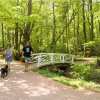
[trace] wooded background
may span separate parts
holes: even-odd
[[[84,54],[84,49],[88,50],[86,51],[85,52],[89,52],[89,56],[92,55],[100,55],[100,0],[0,0],[0,47],[6,48],[8,43],[10,43],[15,49],[16,50],[20,51],[21,47],[21,45],[25,45],[26,41],[30,41],[32,46],[34,50],[34,52],[60,52],[83,55]]]

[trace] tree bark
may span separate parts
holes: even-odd
[[[90,31],[90,40],[93,41],[95,37],[94,34],[94,25],[93,20],[94,20],[93,16],[94,18],[93,14],[92,1],[93,0],[89,0],[90,8],[90,19],[91,17],[90,22],[91,22]]]
[[[100,34],[100,21],[98,21],[99,31],[99,36]]]
[[[56,34],[55,36],[56,30],[56,26],[55,13],[55,5],[53,1],[53,28],[52,37],[51,48],[51,52],[55,52],[56,48],[56,44],[55,40]]]
[[[24,30],[24,37],[23,35],[24,39],[24,44],[26,44],[26,42],[30,40],[30,36],[32,31],[32,25],[31,21],[27,21],[29,22],[26,22]],[[32,13],[32,0],[28,0],[28,3],[27,8],[28,6],[27,14],[28,18]]]
[[[4,24],[3,23],[1,24],[2,28],[2,47],[4,48],[5,47],[4,42]]]
[[[7,38],[8,42],[7,40],[8,44],[12,42],[11,41],[10,31],[11,30],[7,29]]]
[[[69,12],[66,17],[66,37],[67,49],[67,53],[69,53],[69,23],[68,25],[69,19]],[[69,9],[68,4],[67,6],[68,11]],[[65,12],[65,14],[66,14],[66,13]]]
[[[73,27],[74,30],[73,31],[74,35],[73,33],[74,37],[74,41],[72,42],[74,42],[73,45],[74,50],[74,54],[76,54],[76,48],[77,50],[76,43],[76,17],[74,15]]]
[[[18,23],[16,23],[15,26],[15,48],[17,51],[19,47],[18,44],[19,39],[18,38]]]
[[[79,14],[78,12],[77,19],[77,53],[78,53],[80,45],[80,35],[79,28],[80,30],[79,23]]]
[[[86,24],[85,11],[85,0],[82,0],[82,4],[83,2],[82,6],[83,18],[83,29],[84,37],[84,41],[87,42],[87,38],[86,31]]]
[[[18,23],[18,19],[16,19],[15,28],[15,49],[18,50],[19,48],[19,44],[18,41],[19,43],[18,34],[19,36],[18,27],[19,27]],[[16,1],[16,6],[19,6],[19,0]],[[17,12],[18,14],[18,10],[17,8]]]

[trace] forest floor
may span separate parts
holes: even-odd
[[[100,93],[95,92],[87,90],[82,90],[74,89],[70,87],[63,85],[50,79],[46,77],[42,76],[35,72],[24,72],[24,63],[17,62],[13,62],[11,67],[11,71],[8,76],[4,79],[1,79],[0,77],[0,100],[100,100]],[[0,60],[0,63],[1,65],[5,62],[2,60]]]

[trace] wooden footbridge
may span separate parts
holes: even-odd
[[[74,62],[74,56],[70,54],[60,53],[35,53],[37,54],[32,54],[32,59],[33,65],[34,63],[36,67],[39,67],[48,65],[61,64],[70,64],[68,63],[73,64]]]

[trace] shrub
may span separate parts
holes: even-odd
[[[87,55],[87,51],[89,56],[100,56],[100,38],[99,38],[93,41],[89,41],[89,42],[84,44],[85,48],[85,52],[86,54],[84,55]]]
[[[93,71],[94,68],[92,66],[84,64],[79,64],[81,65],[77,64],[73,66],[72,65],[72,70],[71,75],[73,78],[82,79],[88,79]]]
[[[91,74],[89,78],[91,80],[95,82],[96,82],[100,83],[100,69],[95,69]]]

